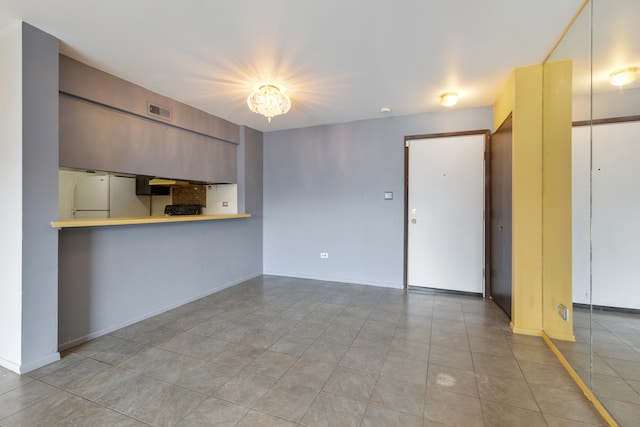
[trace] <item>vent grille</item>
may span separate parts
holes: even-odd
[[[149,102],[148,104],[147,113],[151,116],[170,121],[172,115],[171,110]]]

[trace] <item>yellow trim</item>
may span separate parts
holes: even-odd
[[[51,222],[51,227],[59,229],[64,228],[99,227],[110,226],[148,224],[157,223],[165,223],[186,222],[219,220],[251,217],[251,214],[220,214],[218,215],[190,215],[160,216],[129,218],[90,219],[54,221]]]
[[[561,42],[578,17],[589,2],[591,0],[584,0],[582,4],[572,19],[566,27],[547,55],[543,61],[543,64],[547,62],[555,50]]]
[[[553,352],[585,395],[592,403],[596,409],[605,420],[611,427],[620,427],[617,423],[592,392],[586,385],[557,348],[545,332],[542,332],[542,337]]]
[[[542,331],[538,330],[522,328],[518,328],[513,326],[513,323],[511,323],[510,326],[512,330],[512,332],[519,334],[533,336],[540,336]]]
[[[575,335],[571,334],[556,334],[545,330],[544,332],[549,338],[554,339],[571,342],[576,342]]]

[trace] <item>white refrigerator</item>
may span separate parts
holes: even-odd
[[[150,196],[136,196],[135,178],[110,175],[98,175],[86,173],[87,174],[76,174],[73,179],[73,188],[70,206],[70,214],[73,219],[119,218],[132,217],[142,217],[150,215]]]
[[[85,219],[106,218],[110,218],[110,182],[108,175],[91,175],[87,174],[86,176],[76,176],[73,192],[72,211],[72,217],[75,219]]]

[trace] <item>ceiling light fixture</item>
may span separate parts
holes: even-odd
[[[615,71],[610,74],[609,79],[610,84],[617,86],[622,86],[630,83],[634,81],[638,76],[638,71],[637,67],[629,67]]]
[[[443,93],[440,97],[440,101],[441,105],[448,107],[454,106],[458,101],[458,93],[456,92],[445,92],[447,93]]]
[[[268,119],[269,123],[273,117],[282,114],[286,114],[289,110],[291,106],[290,98],[284,93],[284,89],[280,85],[272,83],[259,83],[247,99],[247,104],[252,112],[264,115]]]

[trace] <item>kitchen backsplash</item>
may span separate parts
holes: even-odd
[[[177,205],[199,205],[203,207],[207,207],[206,200],[206,186],[202,185],[189,185],[187,186],[177,186],[172,188],[172,204]]]

